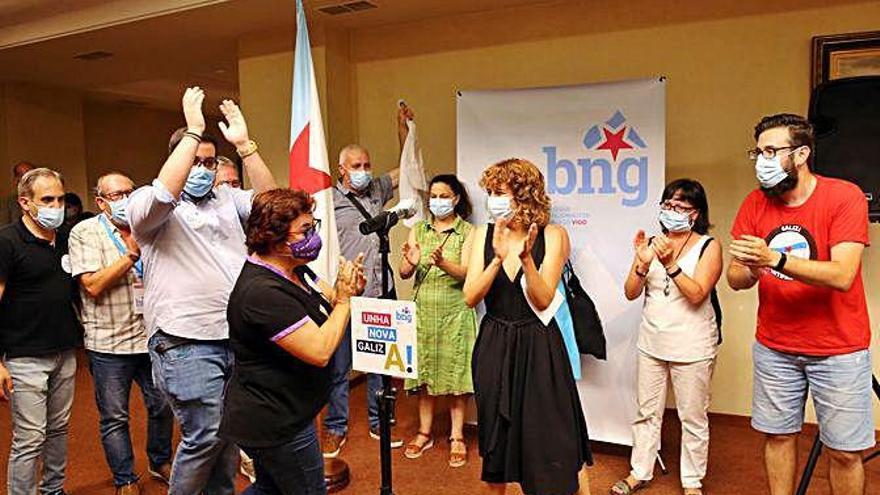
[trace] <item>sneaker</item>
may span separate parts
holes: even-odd
[[[151,477],[160,481],[168,485],[170,482],[172,467],[171,463],[166,463],[159,466],[151,466],[148,468],[148,472]]]
[[[256,480],[255,470],[253,460],[246,455],[244,451],[240,451],[240,473],[246,477],[253,484]]]
[[[395,435],[392,428],[390,443],[391,449],[401,448],[403,445],[403,440]],[[379,427],[375,427],[370,429],[370,437],[375,440],[379,440],[381,439]]]
[[[323,458],[336,458],[339,454],[343,445],[345,444],[347,439],[346,435],[341,435],[325,430],[321,443]]]

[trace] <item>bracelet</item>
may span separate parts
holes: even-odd
[[[184,133],[184,137],[190,137],[196,140],[197,144],[202,142],[202,136],[194,132],[191,131],[187,131]]]
[[[250,139],[243,148],[237,148],[236,151],[241,158],[243,159],[256,153],[258,149],[258,146],[256,142]]]
[[[777,272],[782,273],[782,272],[787,261],[787,255],[783,252],[781,253],[780,254],[780,258],[776,265],[772,268]]]
[[[125,254],[133,263],[137,263],[141,256],[135,253],[129,252]]]
[[[671,273],[667,272],[667,275],[668,277],[673,279],[682,273],[682,269],[679,267],[678,267]]]
[[[641,278],[645,278],[647,277],[647,273],[642,273],[637,270],[639,269],[635,269],[634,271],[637,276]]]

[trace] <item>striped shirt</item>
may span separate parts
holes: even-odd
[[[84,327],[84,343],[86,350],[114,354],[147,353],[147,335],[142,316],[135,313],[133,304],[134,298],[133,284],[138,280],[133,267],[125,277],[120,278],[96,299],[89,296],[80,284],[82,303],[81,321]],[[69,253],[73,276],[78,277],[83,274],[97,272],[113,264],[123,256],[109,235],[99,215],[81,222],[72,229],[69,240]],[[110,227],[114,236],[124,245],[120,232],[113,223],[109,221],[105,223]]]

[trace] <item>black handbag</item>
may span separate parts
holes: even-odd
[[[572,318],[576,343],[580,353],[591,355],[601,360],[607,360],[606,343],[602,323],[595,305],[592,300],[583,288],[577,276],[574,271],[570,261],[566,261],[562,275],[562,279],[566,298]]]

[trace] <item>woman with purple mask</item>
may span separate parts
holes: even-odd
[[[246,244],[251,253],[230,296],[227,312],[232,350],[235,355],[235,368],[228,388],[220,433],[240,446],[254,461],[256,479],[244,494],[326,494],[322,456],[313,420],[327,402],[331,372],[327,366],[346,331],[350,316],[350,297],[361,294],[365,284],[361,256],[352,262],[341,259],[335,286],[331,287],[317,277],[306,265],[317,258],[323,244],[317,232],[319,221],[312,216],[313,200],[304,190],[274,189],[256,195],[246,227]]]

